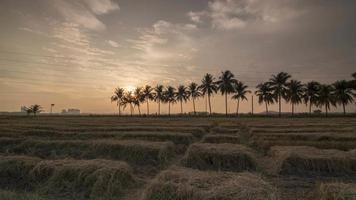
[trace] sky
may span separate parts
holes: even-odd
[[[147,84],[154,86],[159,84],[176,86],[193,82],[200,83],[204,74],[210,73],[217,77],[224,70],[231,70],[239,80],[247,84],[252,91],[258,83],[268,80],[272,74],[282,71],[290,73],[293,78],[305,82],[312,80],[328,83],[343,79],[350,79],[352,73],[356,71],[356,1],[351,0],[188,0],[32,0],[0,0],[0,111],[19,111],[21,105],[41,104],[47,112],[51,103],[55,104],[54,111],[59,113],[62,109],[77,108],[86,113],[111,113],[118,112],[115,103],[110,103],[110,97],[117,86],[129,89]],[[213,97],[213,112],[224,112],[224,101],[219,93]],[[251,101],[241,103],[241,112],[251,112]],[[198,111],[205,111],[205,102],[203,98],[197,102]],[[234,113],[237,104],[229,99],[229,111]],[[255,102],[255,112],[264,111],[264,106]],[[184,105],[184,111],[190,111],[192,106],[190,102]],[[305,105],[299,105],[296,110],[300,112],[307,110]],[[283,111],[290,112],[290,106],[283,104]],[[348,111],[356,111],[355,105],[349,105]],[[151,112],[155,112],[156,104],[151,102]],[[175,104],[172,111],[176,112],[181,109]],[[167,112],[166,106],[162,106],[162,113]],[[275,105],[269,109],[278,110]],[[141,110],[145,113],[145,105]]]

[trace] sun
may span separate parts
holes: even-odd
[[[125,89],[125,90],[129,92],[133,92],[135,90],[135,86],[129,85],[130,86],[126,86]]]

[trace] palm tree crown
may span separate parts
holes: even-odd
[[[202,80],[202,85],[199,86],[199,88],[204,96],[207,95],[209,104],[209,113],[211,114],[212,112],[211,107],[211,103],[210,99],[211,95],[212,95],[217,92],[218,89],[216,84],[215,83],[214,78],[211,74],[207,73]]]
[[[298,104],[302,102],[302,98],[304,90],[303,84],[299,81],[295,80],[291,80],[288,84],[287,82],[286,99],[288,103],[289,101],[292,105],[292,115],[294,115],[294,105]]]
[[[247,100],[247,99],[246,95],[252,91],[246,89],[249,87],[243,83],[239,81],[237,83],[233,85],[234,89],[234,94],[231,98],[237,100],[237,106],[236,115],[240,114],[239,113],[239,105],[240,101]]]
[[[233,93],[234,91],[234,84],[238,83],[236,82],[238,81],[234,78],[234,74],[230,73],[232,72],[228,70],[227,71],[221,72],[221,74],[218,81],[216,83],[218,86],[218,90],[222,93],[220,94],[225,95],[225,106],[226,116],[228,112],[227,109],[227,95]]]
[[[286,87],[288,79],[291,77],[288,73],[282,72],[281,72],[276,75],[272,75],[272,77],[269,82],[270,85],[272,89],[275,99],[279,104],[279,115],[281,118],[281,101],[283,97],[285,100],[286,94]]]
[[[345,106],[348,104],[353,102],[354,101],[353,96],[355,95],[352,90],[353,89],[349,87],[349,83],[345,80],[340,80],[342,81],[338,81],[333,84],[334,88],[334,94],[335,102],[343,106],[343,110],[344,116],[346,113]]]

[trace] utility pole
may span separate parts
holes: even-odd
[[[52,114],[53,108],[55,105],[56,104],[51,104],[50,113],[51,114]]]
[[[254,103],[253,94],[252,96],[252,109],[251,114],[254,115]]]

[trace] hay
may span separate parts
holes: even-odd
[[[256,164],[254,156],[251,150],[245,146],[225,143],[221,144],[198,143],[190,146],[185,157],[182,162],[185,166],[198,169],[207,170],[219,170],[232,171],[255,170],[256,168]]]
[[[213,127],[215,128],[211,128],[211,132],[218,134],[236,134],[240,132],[240,129],[235,128],[221,127]]]
[[[348,151],[348,152],[337,150],[324,150],[311,147],[303,146],[276,146],[271,148],[270,153],[272,157],[276,160],[276,169],[279,174],[288,175],[311,176],[315,175],[334,176],[343,176],[348,174],[351,175],[356,174],[356,150]]]
[[[56,199],[60,198],[65,199],[116,199],[124,194],[130,188],[135,186],[140,182],[132,175],[132,170],[129,165],[121,161],[113,161],[96,159],[94,160],[74,160],[70,159],[58,160],[42,160],[37,158],[20,156],[1,156],[0,168],[1,182],[1,187],[7,189],[23,189],[27,191],[37,190],[43,195]]]
[[[54,141],[42,140],[27,140],[6,150],[18,154],[22,154],[36,156],[43,158],[61,158],[65,157],[80,158],[87,158],[91,159],[96,158],[100,158],[120,160],[124,160],[134,164],[147,165],[164,165],[174,156],[175,152],[173,143],[169,142],[152,142],[133,140],[125,140],[121,141],[115,140],[102,140],[92,141],[70,140],[58,140]]]
[[[193,142],[194,142],[195,138],[191,133],[186,133],[166,132],[135,132],[133,133],[125,133],[121,134],[120,138],[125,139],[138,139],[152,141],[171,141],[176,144],[181,144],[188,145]]]
[[[260,176],[249,173],[214,172],[212,171],[202,171],[177,167],[171,169],[163,172],[146,188],[142,200],[213,200],[273,200],[278,199],[276,189],[262,179]]]
[[[356,184],[352,184],[340,183],[336,182],[334,183],[322,183],[318,185],[316,192],[316,198],[320,200],[352,200],[356,199]]]
[[[36,193],[25,192],[13,191],[4,190],[0,190],[0,199],[3,200],[44,200],[44,198],[40,197],[40,195]]]
[[[222,135],[218,134],[220,135],[207,135],[203,138],[202,142],[207,143],[227,143],[238,144],[242,141],[241,140],[240,136],[236,135],[232,135],[220,134]]]

